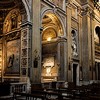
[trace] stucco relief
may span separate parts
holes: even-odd
[[[51,71],[53,66],[54,68],[54,57],[46,57],[48,58],[44,58],[43,62],[43,66],[46,70],[46,76],[51,76],[52,72]]]

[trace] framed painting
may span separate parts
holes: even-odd
[[[6,54],[7,52],[6,61],[5,74],[6,75],[19,75],[20,73],[20,39],[16,39],[18,40],[14,40],[7,42],[7,49]]]

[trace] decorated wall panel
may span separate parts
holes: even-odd
[[[21,66],[20,69],[21,69],[20,73],[22,77],[23,76],[25,77],[30,76],[30,67],[32,66],[31,63],[31,36],[30,31],[31,33],[31,28],[30,24],[25,24],[27,25],[22,27],[24,28],[21,30],[21,64],[20,62]]]
[[[15,40],[7,42],[7,61],[5,70],[5,74],[7,75],[11,74],[9,75],[16,75],[17,74],[18,75],[20,71],[19,72],[20,68],[20,39],[16,39],[18,40]]]

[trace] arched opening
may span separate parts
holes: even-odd
[[[48,82],[57,81],[59,69],[59,63],[60,63],[58,55],[60,55],[58,51],[59,45],[59,37],[64,35],[63,29],[62,27],[62,23],[61,25],[60,21],[56,15],[52,13],[46,13],[43,18],[42,21],[43,30],[42,33],[42,72],[41,81],[44,82]]]

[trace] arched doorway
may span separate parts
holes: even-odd
[[[43,28],[42,35],[42,72],[41,81],[44,82],[48,82],[57,81],[59,78],[61,74],[63,74],[64,69],[64,65],[61,64],[65,64],[61,61],[64,59],[63,51],[64,49],[64,45],[63,42],[65,42],[61,40],[65,39],[63,37],[64,35],[64,31],[61,23],[57,16],[58,15],[56,15],[53,13],[49,13],[51,12],[47,13],[43,16],[42,23]]]
[[[27,60],[29,55],[27,47],[29,47],[30,46],[26,44],[30,44],[28,39],[25,37],[29,37],[30,31],[29,33],[30,27],[30,25],[26,23],[28,19],[29,15],[27,17],[27,12],[23,2],[20,0],[14,1],[16,0],[8,0],[10,1],[5,0],[1,0],[0,3],[0,12],[2,16],[0,16],[0,27],[1,25],[0,34],[0,66],[0,73],[1,71],[0,77],[4,80],[9,80],[7,79],[14,81],[19,80],[21,76],[28,76],[28,60]]]

